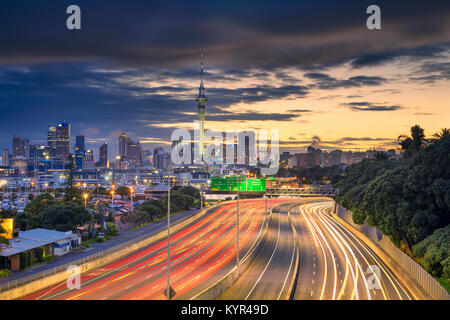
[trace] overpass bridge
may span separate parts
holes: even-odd
[[[283,196],[296,197],[315,197],[313,196],[322,197],[335,197],[338,192],[338,188],[330,188],[310,187],[305,188],[269,188],[264,191],[239,191],[239,196],[246,196],[250,198],[263,197],[279,197]],[[218,200],[235,199],[236,195],[236,191],[232,192],[228,191],[216,191],[206,194],[206,199],[213,200]]]
[[[333,188],[327,188],[311,187],[306,188],[276,188],[266,189],[265,196],[290,196],[294,197],[296,196],[301,197],[322,196],[326,196],[333,197],[337,195],[339,189]]]

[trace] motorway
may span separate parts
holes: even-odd
[[[246,270],[232,286],[219,297],[219,299],[230,300],[269,300],[288,299],[292,284],[291,281],[293,274],[295,274],[295,262],[298,252],[293,230],[289,220],[288,211],[292,204],[287,203],[274,208],[271,217],[268,230],[264,244],[253,261]]]
[[[287,203],[273,213],[270,221],[268,235],[263,247],[253,262],[235,283],[219,298],[224,299],[246,300],[263,299],[287,299],[289,295],[289,281],[296,281],[295,290],[292,298],[298,300],[359,300],[388,300],[395,299],[406,300],[414,298],[388,267],[373,251],[351,232],[330,215],[334,201],[326,199],[304,199],[302,204],[293,205]],[[295,278],[293,263],[297,258],[296,243],[299,247],[299,254],[298,277]],[[294,238],[297,233],[297,242]]]
[[[236,264],[236,205],[234,201],[219,207],[171,236],[171,284],[176,293],[175,299],[188,299],[197,294],[218,280],[231,270]],[[82,275],[81,280],[81,289],[68,289],[65,282],[30,295],[22,299],[62,299],[66,300],[81,299],[95,300],[116,299],[132,300],[147,299],[166,299],[163,293],[167,284],[167,239],[160,241],[110,264]],[[240,257],[243,258],[256,240],[265,216],[265,200],[243,200],[239,201],[240,223]]]
[[[351,232],[331,216],[334,201],[325,199],[307,203],[292,209],[291,214],[299,238],[300,250],[300,267],[294,299],[335,300],[343,299],[348,300],[406,300],[413,299],[413,296],[398,279],[386,264],[365,244]]]
[[[385,300],[397,299],[406,300],[414,298],[410,291],[402,284],[388,266],[364,243],[331,215],[333,201],[326,198],[300,200],[282,199],[273,202],[274,209],[270,216],[268,230],[265,235],[265,240],[256,257],[233,285],[219,297],[220,299],[241,300],[269,299],[328,300],[378,299]],[[236,202],[221,205],[171,236],[171,283],[176,293],[175,299],[188,299],[196,296],[236,267]],[[81,276],[81,289],[69,290],[64,282],[32,294],[22,299],[62,299],[66,300],[81,299],[95,300],[116,299],[131,300],[150,299],[155,300],[166,299],[163,292],[167,284],[167,238],[114,262]],[[251,249],[261,232],[265,214],[265,199],[239,201],[240,237],[240,256],[242,260]]]

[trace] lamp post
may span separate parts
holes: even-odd
[[[201,205],[201,210],[203,210],[203,186],[200,191],[200,195]]]
[[[236,260],[237,264],[238,274],[240,274],[239,255],[239,191],[238,176],[236,176],[236,187],[237,185],[236,192],[236,201],[237,199],[236,206],[236,216],[237,228],[236,247],[237,245]]]
[[[83,194],[84,202],[85,210],[87,207],[87,202],[88,194],[86,193]]]
[[[116,191],[112,190],[111,190],[110,194],[111,192],[112,205],[114,205],[114,196],[115,192]]]
[[[168,183],[168,205],[167,203],[168,208],[167,215],[168,215],[167,222],[167,236],[168,240],[167,251],[167,286],[166,297],[171,301],[172,293],[170,281],[170,190],[170,183],[171,175],[169,172]]]
[[[134,191],[133,186],[131,186],[129,187],[130,195],[130,204],[133,209],[133,195]]]

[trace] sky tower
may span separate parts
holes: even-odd
[[[198,104],[198,113],[200,124],[200,137],[199,146],[200,160],[202,164],[203,162],[204,148],[204,121],[205,113],[206,101],[209,101],[208,100],[205,95],[204,91],[205,91],[204,85],[203,72],[203,53],[201,53],[201,70],[200,68],[201,81],[199,89],[199,93],[196,99],[196,100]]]

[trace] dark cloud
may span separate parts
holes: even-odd
[[[307,73],[303,75],[310,79],[315,83],[309,87],[316,87],[320,89],[331,89],[352,87],[371,86],[375,86],[383,84],[389,81],[383,77],[373,76],[355,76],[344,80],[340,80],[330,76],[324,73]]]
[[[297,113],[308,113],[313,111],[306,109],[292,109],[294,110],[289,110],[286,112]]]
[[[345,106],[355,111],[395,111],[401,109],[402,109],[402,107],[397,105],[381,105],[373,103],[367,102],[350,102],[348,103],[340,104],[344,106]]]
[[[409,79],[416,81],[421,81],[431,83],[442,80],[450,80],[450,62],[427,62],[422,64],[418,71],[416,71]]]
[[[450,3],[443,0],[429,0],[425,6],[420,0],[408,1],[407,11],[404,4],[391,1],[380,1],[376,3],[382,8],[382,32],[374,32],[365,27],[366,9],[370,1],[333,0],[311,2],[286,0],[261,2],[232,0],[228,1],[163,1],[131,0],[126,2],[113,0],[77,0],[82,12],[82,30],[69,32],[65,27],[66,7],[73,3],[67,0],[55,1],[19,0],[2,2],[0,10],[0,61],[6,63],[30,63],[54,61],[105,60],[125,65],[186,67],[196,63],[201,49],[205,51],[210,62],[215,65],[275,68],[288,66],[307,67],[316,66],[316,70],[352,59],[353,66],[375,65],[400,56],[421,57],[437,54],[438,44],[449,43]],[[418,52],[413,51],[418,47],[423,48]]]
[[[425,59],[443,57],[443,53],[449,50],[449,45],[432,45],[430,46],[425,46],[416,48],[398,49],[389,51],[385,51],[377,53],[365,54],[360,56],[356,58],[351,61],[351,65],[353,68],[370,67],[378,66],[378,65],[392,61],[399,58],[408,59],[414,61],[419,61]]]
[[[388,82],[386,78],[360,75],[346,79],[336,79],[322,72],[331,67],[347,63],[356,68],[377,65],[406,58],[416,62],[427,61],[412,77],[417,81],[434,81],[448,78],[448,72],[427,60],[439,57],[450,50],[450,5],[448,1],[432,0],[423,5],[422,1],[408,1],[407,5],[392,1],[379,1],[382,11],[382,32],[370,31],[365,28],[365,10],[372,1],[267,1],[262,5],[260,1],[165,1],[131,0],[126,2],[115,0],[76,0],[82,11],[82,31],[68,31],[65,26],[66,7],[74,2],[67,0],[17,0],[0,2],[0,103],[2,114],[0,141],[3,147],[10,147],[10,136],[15,133],[27,136],[34,142],[45,141],[47,127],[63,120],[71,121],[74,135],[83,131],[92,133],[89,141],[116,139],[117,131],[123,129],[138,137],[150,137],[167,141],[173,128],[162,128],[157,125],[190,121],[196,111],[195,92],[198,82],[199,53],[202,49],[206,53],[207,116],[214,119],[299,121],[298,117],[308,110],[296,109],[283,113],[234,114],[231,105],[242,102],[249,104],[269,100],[307,97],[313,89],[331,89],[345,87],[376,86]],[[346,105],[354,110],[398,110],[400,106],[384,106],[376,104]],[[286,66],[305,71],[313,84],[306,85],[285,71]],[[229,85],[225,83],[247,79],[260,80],[266,85]],[[208,81],[225,84],[208,88]]]
[[[380,138],[362,137],[344,137],[339,140],[340,141],[378,141],[393,140],[389,138]]]
[[[250,113],[233,113],[212,115],[208,115],[205,119],[209,121],[291,121],[300,116],[294,113],[254,113],[248,112]]]

